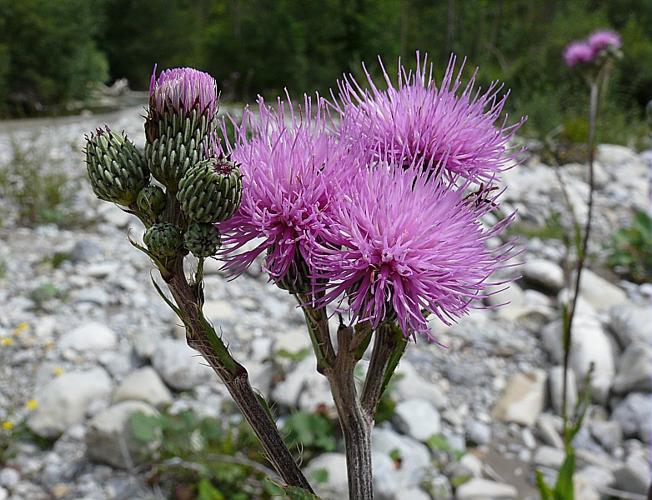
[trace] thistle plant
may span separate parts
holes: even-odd
[[[583,379],[582,394],[571,412],[568,407],[568,381],[573,329],[573,323],[576,313],[581,284],[582,273],[586,262],[592,225],[595,186],[594,177],[594,162],[595,138],[600,97],[604,91],[614,62],[622,57],[620,36],[615,32],[607,30],[598,30],[589,35],[586,39],[572,42],[564,50],[563,57],[567,66],[578,70],[589,88],[588,175],[588,194],[586,219],[582,225],[575,214],[560,177],[561,186],[568,211],[571,215],[574,233],[574,247],[576,258],[574,265],[574,276],[567,275],[567,287],[571,297],[562,306],[562,331],[563,365],[562,400],[563,438],[566,456],[561,468],[554,489],[547,485],[541,474],[537,471],[537,484],[543,500],[554,499],[572,500],[574,496],[573,476],[575,469],[575,454],[572,440],[580,430],[590,401],[590,388],[592,368],[586,373],[577,375]]]
[[[260,441],[273,467],[288,486],[313,492],[281,437],[265,400],[250,387],[246,369],[231,355],[223,339],[203,315],[203,261],[215,257],[232,277],[237,277],[260,259],[271,283],[292,295],[304,314],[318,369],[328,380],[345,441],[350,499],[372,499],[371,433],[380,399],[410,341],[438,342],[428,326],[431,319],[451,324],[491,293],[495,271],[508,266],[514,253],[513,244],[489,245],[511,221],[511,215],[489,228],[480,219],[499,207],[499,175],[515,154],[508,144],[520,122],[509,126],[501,118],[505,97],[496,83],[482,96],[473,90],[473,81],[463,89],[452,58],[440,87],[435,84],[427,59],[417,56],[418,71],[409,74],[400,64],[397,87],[386,77],[387,88],[364,91],[350,76],[343,79],[330,102],[316,95],[294,104],[288,95],[270,105],[260,98],[255,109],[245,109],[241,122],[232,121],[236,137],[218,144],[216,128],[228,128],[225,120],[218,123],[216,86],[210,75],[189,69],[168,70],[152,81],[146,127],[147,151],[138,163],[117,159],[117,165],[130,165],[129,175],[145,172],[145,180],[139,188],[109,199],[140,218],[146,226],[144,243],[131,242],[150,256],[172,298],[154,280],[154,286],[185,324],[187,344],[201,353],[223,382]],[[354,383],[354,370],[365,354],[370,358],[361,392]],[[196,272],[187,277],[184,259],[197,258]],[[99,197],[107,177],[90,176]],[[332,314],[339,320],[336,331],[330,331]],[[161,185],[148,184],[150,172]],[[87,149],[96,148],[91,135]]]

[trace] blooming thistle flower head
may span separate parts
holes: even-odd
[[[430,341],[436,341],[430,331],[423,311],[431,313],[447,324],[468,311],[474,302],[486,295],[489,277],[512,255],[512,247],[508,245],[493,251],[488,249],[487,240],[502,230],[509,221],[509,217],[490,229],[485,229],[480,220],[481,216],[493,209],[496,195],[479,192],[466,195],[443,182],[435,182],[416,169],[394,169],[386,165],[363,170],[345,188],[334,210],[332,223],[327,229],[327,244],[317,244],[313,250],[313,262],[318,274],[330,280],[326,286],[323,302],[328,304],[345,294],[349,306],[341,309],[349,311],[353,320],[369,320],[374,327],[386,319],[395,319],[406,336],[421,333]]]
[[[151,77],[149,91],[150,111],[162,116],[167,113],[181,114],[186,115],[195,109],[202,113],[212,116],[216,113],[218,105],[218,99],[216,83],[213,77],[207,73],[191,68],[176,68],[165,70],[156,78],[156,66]]]
[[[592,61],[594,57],[594,52],[590,45],[584,41],[576,41],[569,44],[564,50],[563,57],[567,66],[572,67],[580,64],[584,64]]]
[[[274,281],[281,281],[292,267],[303,261],[309,261],[312,242],[319,239],[326,226],[326,220],[331,209],[334,187],[345,174],[341,164],[347,157],[340,143],[328,133],[323,101],[318,96],[316,104],[308,97],[304,97],[303,106],[295,107],[289,99],[286,103],[280,100],[274,108],[269,106],[259,99],[257,116],[248,109],[233,145],[226,145],[226,152],[241,168],[243,191],[239,209],[230,219],[218,225],[223,237],[223,254],[227,270],[236,275],[242,272],[263,252],[267,253],[265,267]],[[253,242],[255,247],[247,249],[243,248]]]
[[[566,65],[570,67],[592,63],[600,62],[602,56],[612,51],[612,53],[616,53],[622,47],[622,42],[618,33],[608,30],[599,30],[594,32],[586,39],[572,42],[564,49],[563,57]]]
[[[609,49],[613,49],[615,50],[620,48],[622,44],[621,39],[619,34],[610,30],[598,30],[588,36],[587,42],[593,52],[594,56],[599,55],[604,50]]]
[[[366,140],[375,160],[386,158],[393,164],[410,164],[421,161],[426,168],[440,168],[448,175],[459,175],[476,182],[489,181],[505,168],[512,156],[508,143],[522,122],[511,125],[500,119],[508,94],[501,94],[502,85],[494,81],[484,92],[475,86],[475,73],[464,87],[460,81],[464,63],[456,70],[456,58],[452,56],[439,86],[434,81],[432,64],[428,64],[427,56],[422,59],[417,52],[417,67],[415,72],[409,71],[399,62],[397,84],[393,83],[380,62],[387,88],[383,90],[376,86],[365,68],[369,90],[365,90],[350,75],[338,83],[339,93],[333,105],[342,118],[341,134],[354,142]]]

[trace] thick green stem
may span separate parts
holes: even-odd
[[[188,283],[183,272],[183,258],[179,256],[170,270],[162,273],[182,315],[186,327],[187,341],[190,347],[200,352],[223,382],[240,410],[258,437],[273,467],[288,485],[299,487],[311,492],[311,487],[286,446],[270,414],[250,385],[246,369],[232,357],[227,348],[213,328],[204,317],[201,310],[201,301],[195,292],[196,288]]]

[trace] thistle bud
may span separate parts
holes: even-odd
[[[311,290],[310,275],[310,271],[307,264],[303,258],[300,255],[295,257],[289,266],[285,274],[281,277],[276,278],[272,277],[275,283],[280,289],[285,290],[293,294],[301,293],[303,294],[307,293]],[[270,259],[273,252],[269,251],[267,255]]]
[[[194,222],[214,223],[223,221],[232,216],[240,204],[242,192],[242,181],[239,168],[235,163],[222,159],[211,159],[199,163],[189,169],[179,182],[179,190],[176,197],[180,203],[185,214]]]
[[[164,192],[160,187],[154,185],[150,185],[143,188],[139,193],[137,199],[137,205],[140,211],[141,211],[153,219],[162,212],[166,205],[166,196]]]
[[[199,258],[205,258],[215,255],[220,246],[221,242],[218,229],[213,224],[201,223],[196,223],[189,226],[184,236],[184,245],[193,255]]]
[[[87,170],[92,188],[97,197],[103,200],[128,206],[135,201],[141,189],[149,183],[149,172],[140,153],[132,142],[123,134],[111,131],[107,126],[105,129],[97,129],[96,133],[88,136],[85,150]]]
[[[178,227],[170,223],[159,223],[151,226],[145,233],[143,239],[149,250],[158,257],[162,258],[175,256],[183,246],[183,239],[181,231]]]
[[[218,104],[218,98],[215,81],[209,74],[188,68],[176,68],[162,72],[157,79],[154,71],[150,85],[150,98],[148,114],[145,125],[146,139],[145,156],[154,177],[170,189],[176,191],[179,180],[188,169],[199,161],[206,159],[212,150],[216,140],[216,115]]]

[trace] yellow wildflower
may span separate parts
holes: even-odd
[[[6,346],[10,346],[13,345],[13,339],[5,337],[0,340],[0,345]]]
[[[53,374],[56,376],[59,376],[63,374],[63,368],[59,367],[55,367],[53,370]]]
[[[26,402],[26,406],[28,410],[34,410],[38,407],[38,403],[37,400],[33,399],[31,399]]]
[[[6,431],[10,431],[14,428],[14,424],[10,421],[6,421],[2,422],[2,429]]]
[[[15,328],[12,333],[12,335],[16,336],[24,332],[29,329],[29,324],[26,322],[20,322]]]

